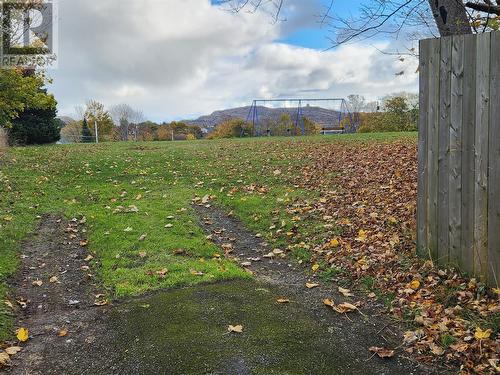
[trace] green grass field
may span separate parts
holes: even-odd
[[[287,242],[287,231],[292,225],[292,217],[285,209],[287,203],[296,198],[314,199],[314,191],[301,191],[290,182],[308,162],[306,148],[315,143],[338,142],[380,141],[403,138],[416,139],[416,134],[374,134],[331,137],[254,139],[186,142],[117,143],[62,145],[10,149],[0,153],[0,299],[5,294],[7,278],[16,271],[21,243],[35,227],[41,215],[48,213],[62,214],[67,218],[86,218],[89,248],[99,262],[94,271],[108,290],[111,298],[119,298],[157,289],[228,279],[249,277],[247,273],[231,262],[217,258],[221,251],[207,239],[197,223],[191,203],[194,197],[212,196],[210,203],[220,205],[235,213],[250,229],[267,237],[277,248]],[[0,309],[0,339],[12,332],[6,306],[2,303]],[[311,222],[302,224],[303,237],[322,230],[318,223]],[[283,231],[281,236],[268,236],[268,227],[277,223]],[[163,268],[169,269],[168,276],[162,279],[150,275]],[[296,257],[307,260],[307,250],[295,249]],[[175,249],[184,249],[186,256],[173,255]],[[140,241],[141,235],[146,235],[146,240]],[[202,277],[192,271],[203,272]]]

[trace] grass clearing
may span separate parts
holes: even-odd
[[[304,148],[312,143],[386,141],[403,138],[416,139],[414,134],[364,134],[335,137],[286,138],[154,143],[107,143],[96,145],[64,145],[8,149],[0,153],[0,279],[3,283],[17,268],[17,256],[22,242],[35,227],[38,220],[45,213],[62,213],[67,218],[85,218],[90,251],[96,255],[95,270],[112,297],[116,298],[139,294],[155,289],[237,278],[249,278],[248,274],[232,263],[214,256],[221,251],[207,239],[198,224],[190,204],[193,197],[213,196],[215,204],[222,205],[233,211],[250,229],[273,241],[274,247],[285,246],[292,234],[304,239],[312,234],[320,234],[325,229],[313,221],[302,223],[299,234],[295,233],[293,214],[286,210],[287,205],[298,198],[314,200],[317,196],[314,191],[304,191],[292,186],[291,181],[308,161]],[[5,338],[10,330],[8,312],[3,304],[0,310],[0,337]],[[161,280],[150,275],[164,268],[168,269],[168,276]],[[172,254],[176,249],[184,249],[185,255]],[[308,260],[304,251],[299,251],[298,258]]]

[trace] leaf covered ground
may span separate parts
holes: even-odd
[[[289,254],[303,264],[309,264],[311,276],[341,284],[345,289],[363,293],[363,300],[378,300],[386,305],[387,312],[406,325],[407,331],[401,345],[424,361],[443,359],[462,366],[465,372],[492,373],[498,365],[499,292],[449,270],[438,270],[430,262],[415,258],[416,154],[416,137],[413,133],[284,139],[230,140],[206,142],[76,145],[11,149],[0,156],[0,277],[4,284],[19,264],[16,251],[44,213],[60,213],[71,219],[85,220],[88,231],[85,245],[94,256],[89,265],[102,282],[110,299],[136,295],[152,290],[219,280],[250,277],[248,273],[224,257],[223,251],[209,241],[197,223],[191,202],[221,205],[240,218],[248,228],[269,241],[274,248]],[[13,303],[7,294],[0,310],[0,336],[8,339],[14,331],[9,304]]]

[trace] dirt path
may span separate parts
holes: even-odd
[[[311,313],[315,320],[331,334],[335,343],[335,350],[342,351],[346,363],[357,363],[367,367],[361,373],[392,374],[419,374],[444,373],[445,369],[435,369],[419,364],[416,360],[409,357],[402,349],[396,350],[396,356],[389,360],[370,355],[369,348],[374,347],[400,348],[402,340],[402,333],[397,325],[382,314],[382,306],[364,296],[357,299],[344,297],[332,282],[323,282],[307,275],[305,268],[285,257],[278,255],[271,258],[267,258],[274,250],[266,243],[245,229],[239,220],[214,207],[196,206],[197,211],[203,219],[200,223],[215,242],[223,248],[232,247],[232,256],[242,265],[251,270],[258,279],[278,287],[283,296],[300,305]],[[353,312],[348,315],[341,315],[331,310],[321,301],[329,299],[337,303],[363,301],[359,308],[362,313]],[[306,288],[306,283],[316,283],[321,285],[310,289]]]
[[[16,321],[14,326],[28,328],[30,336],[29,344],[24,347],[23,351],[13,358],[13,365],[11,369],[14,373],[27,374],[44,373],[43,369],[50,361],[52,349],[56,353],[67,348],[69,352],[74,341],[81,339],[89,341],[87,333],[102,309],[94,304],[102,302],[89,264],[91,257],[86,250],[84,219],[68,221],[59,216],[47,215],[41,218],[39,226],[32,237],[24,243],[20,257],[20,270],[11,283],[12,289],[9,298],[15,306]]]
[[[16,326],[29,328],[31,337],[21,353],[13,357],[13,366],[3,371],[14,374],[344,374],[428,374],[445,372],[422,367],[398,350],[395,358],[383,360],[371,355],[369,346],[397,347],[400,342],[400,332],[388,321],[376,314],[377,306],[361,306],[363,314],[340,315],[323,305],[322,298],[329,298],[339,302],[344,300],[332,285],[323,284],[313,289],[304,288],[307,278],[302,267],[289,265],[286,259],[263,257],[273,250],[247,230],[235,219],[214,208],[196,207],[200,216],[200,223],[222,249],[230,250],[256,274],[257,281],[243,280],[164,291],[104,306],[96,306],[102,299],[88,265],[90,259],[85,247],[84,220],[68,222],[53,216],[44,216],[35,235],[23,245],[21,271],[13,283],[12,300],[27,304],[25,309],[18,306]],[[228,334],[228,324],[243,324],[243,334]],[[277,304],[277,298],[289,298],[291,303]]]

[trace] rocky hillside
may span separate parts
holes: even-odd
[[[218,124],[226,120],[236,118],[246,120],[249,114],[251,107],[247,106],[224,110],[216,111],[209,115],[202,116],[194,120],[183,120],[187,124],[200,126],[205,132],[209,132]],[[340,112],[315,106],[309,106],[302,109],[303,115],[312,121],[322,125],[325,127],[334,127],[338,126],[340,117]],[[269,119],[273,121],[278,120],[282,113],[286,112],[290,113],[292,119],[295,119],[297,114],[297,108],[291,108],[279,109],[260,106],[258,108],[258,115],[259,121],[265,121]]]

